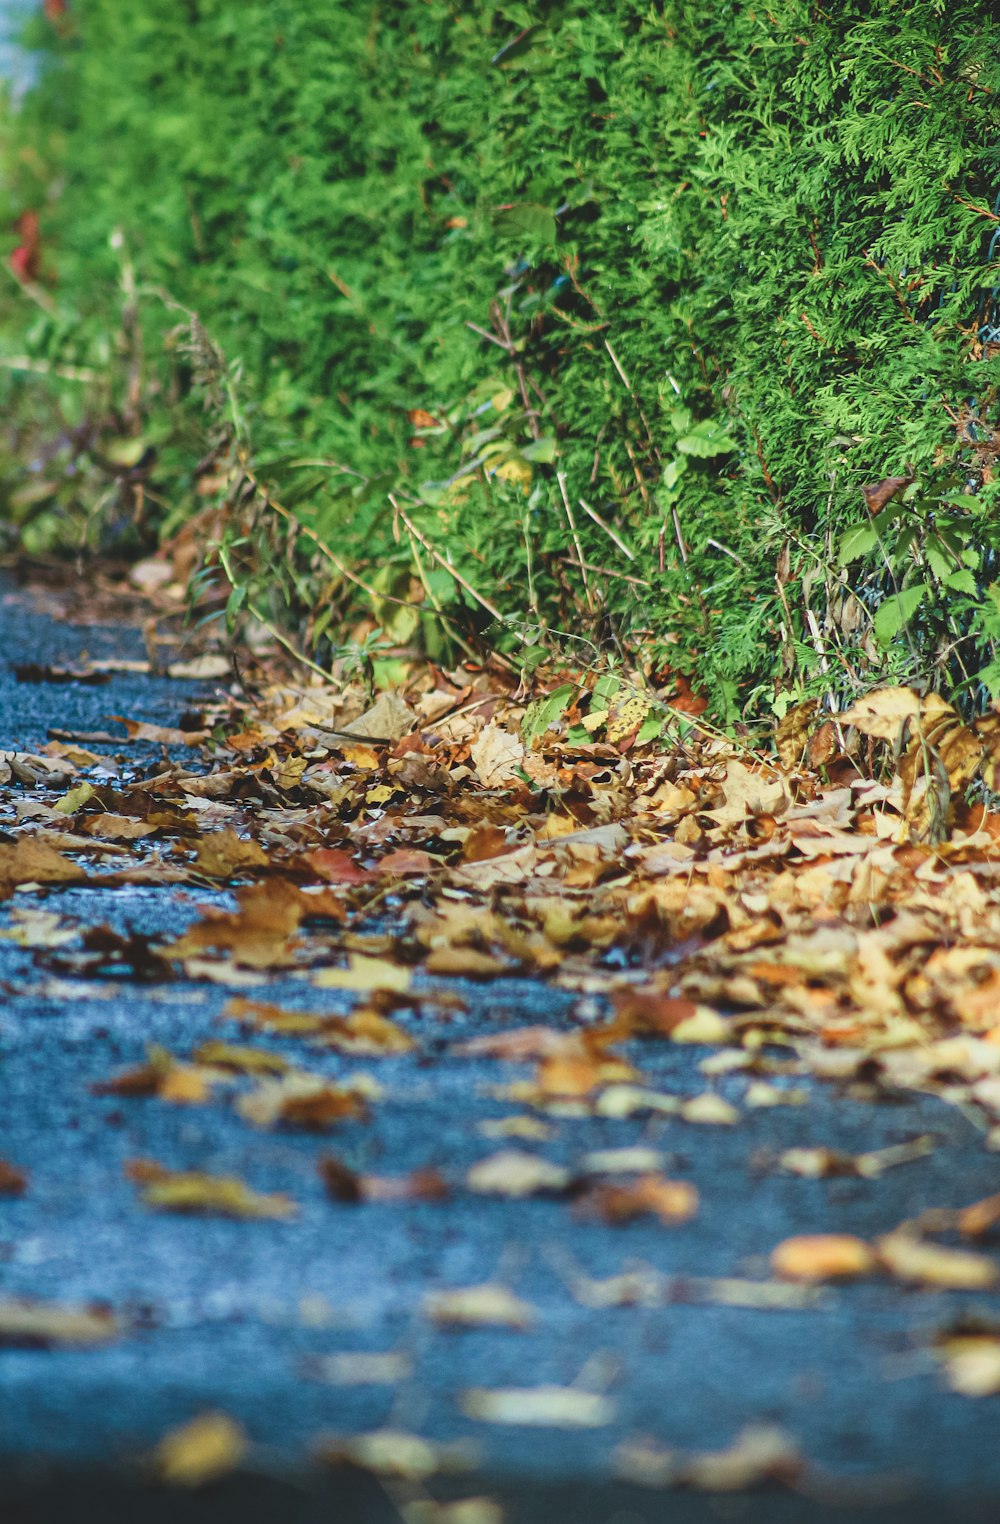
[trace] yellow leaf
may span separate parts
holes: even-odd
[[[233,1420],[221,1412],[209,1412],[170,1432],[161,1440],[153,1455],[153,1465],[161,1481],[168,1485],[195,1488],[217,1479],[236,1469],[248,1449],[245,1431]]]
[[[864,1240],[848,1234],[817,1234],[791,1237],[778,1244],[771,1254],[771,1267],[775,1274],[788,1279],[815,1282],[866,1275],[878,1268],[878,1260],[871,1248]]]
[[[317,987],[344,989],[367,993],[379,990],[402,992],[409,988],[412,978],[412,970],[381,958],[352,953],[349,957],[347,968],[335,968],[323,969],[313,975],[312,981]]]

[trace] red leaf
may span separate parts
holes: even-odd
[[[322,878],[331,883],[358,884],[367,881],[370,876],[368,871],[357,864],[349,853],[341,849],[327,848],[319,848],[305,855],[305,862]]]

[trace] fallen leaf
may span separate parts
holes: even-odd
[[[196,747],[207,739],[209,732],[202,730],[189,731],[130,720],[120,715],[111,715],[107,717],[124,726],[131,741],[149,742],[168,747]]]
[[[515,1295],[510,1289],[499,1283],[483,1283],[431,1293],[424,1299],[424,1311],[432,1321],[445,1326],[459,1327],[500,1326],[526,1330],[535,1322],[537,1313],[534,1306]]]
[[[686,1460],[679,1471],[679,1478],[688,1486],[705,1491],[738,1492],[770,1482],[793,1483],[803,1470],[803,1461],[797,1446],[788,1434],[776,1425],[763,1423],[747,1425],[728,1449],[699,1455]]]
[[[786,785],[781,778],[768,779],[761,770],[753,771],[735,758],[726,763],[726,774],[721,786],[723,805],[706,812],[720,827],[738,826],[749,818],[762,815],[777,815],[787,808],[790,801]]]
[[[440,1473],[464,1472],[474,1468],[477,1453],[467,1445],[442,1446],[406,1431],[386,1428],[365,1433],[321,1439],[314,1452],[321,1463],[333,1466],[350,1465],[380,1475],[418,1482]]]
[[[480,781],[485,788],[496,788],[518,777],[524,758],[524,747],[519,737],[509,732],[492,721],[480,733],[470,748],[471,757]]]
[[[516,1138],[528,1141],[548,1141],[554,1136],[552,1127],[538,1118],[524,1115],[514,1115],[506,1117],[480,1122],[477,1130],[484,1136],[490,1138]]]
[[[87,877],[87,871],[37,836],[20,836],[15,843],[0,842],[0,898],[8,896],[15,888],[30,883],[46,884],[79,882]]]
[[[816,1282],[869,1275],[879,1267],[879,1258],[864,1240],[849,1234],[817,1234],[791,1237],[778,1244],[771,1254],[770,1263],[775,1275],[792,1280]]]
[[[977,1238],[985,1235],[1000,1222],[1000,1194],[994,1194],[971,1204],[958,1212],[956,1223],[959,1231],[963,1236]]]
[[[687,1122],[702,1125],[719,1125],[728,1126],[735,1125],[740,1119],[740,1112],[722,1097],[713,1092],[706,1092],[684,1101],[679,1106],[679,1116]]]
[[[612,1401],[606,1396],[572,1387],[545,1385],[531,1388],[468,1389],[461,1394],[459,1401],[462,1412],[468,1417],[483,1422],[505,1425],[560,1428],[591,1428],[604,1426],[613,1422],[615,1410]]]
[[[171,1170],[152,1161],[138,1160],[126,1165],[126,1174],[140,1185],[142,1202],[154,1209],[187,1214],[204,1214],[246,1219],[254,1218],[287,1219],[297,1214],[297,1207],[287,1195],[256,1193],[237,1177]]]
[[[697,1212],[699,1203],[698,1191],[691,1182],[671,1181],[658,1174],[645,1174],[626,1184],[599,1183],[591,1186],[581,1201],[581,1209],[597,1215],[610,1224],[619,1225],[630,1222],[641,1216],[652,1215],[668,1226],[690,1220]]]
[[[0,1302],[0,1347],[49,1348],[106,1344],[118,1336],[120,1329],[115,1316],[107,1309],[56,1303],[24,1298],[2,1298]]]
[[[384,959],[351,952],[346,968],[325,968],[312,975],[312,983],[318,987],[345,989],[359,992],[388,991],[405,992],[412,982],[412,970]]]
[[[374,704],[355,720],[341,728],[339,733],[346,736],[351,735],[378,740],[397,741],[411,732],[416,726],[416,714],[397,693],[387,690],[380,693]]]
[[[25,1172],[5,1160],[0,1159],[0,1196],[19,1196],[24,1194],[27,1188],[28,1178]]]
[[[228,829],[204,836],[199,840],[193,866],[198,873],[209,878],[229,879],[268,864],[268,857],[256,841],[242,839],[233,831]]]
[[[897,686],[880,688],[861,698],[836,717],[843,726],[853,726],[863,734],[893,742],[897,741],[906,725],[919,719],[921,712],[921,699],[911,688]]]
[[[516,1150],[507,1150],[492,1155],[472,1166],[465,1177],[469,1189],[478,1193],[520,1198],[538,1194],[561,1194],[569,1189],[572,1179],[569,1171],[539,1156]]]
[[[215,1040],[204,1042],[196,1051],[194,1057],[197,1063],[218,1068],[230,1069],[242,1074],[284,1074],[291,1066],[282,1056],[263,1049],[235,1045]]]
[[[243,1427],[222,1412],[208,1412],[169,1432],[158,1444],[152,1456],[152,1467],[160,1481],[169,1486],[197,1488],[219,1479],[237,1468],[247,1453],[248,1443]]]
[[[333,1085],[320,1076],[294,1070],[277,1079],[264,1078],[250,1094],[238,1097],[235,1108],[242,1117],[258,1126],[267,1127],[282,1124],[319,1132],[345,1120],[363,1120],[367,1115],[367,1106],[358,1089]]]
[[[1000,1332],[993,1329],[981,1329],[974,1326],[947,1330],[934,1340],[934,1353],[944,1366],[947,1381],[952,1390],[964,1396],[976,1398],[1000,1394]]]
[[[933,1288],[959,1290],[986,1290],[1000,1282],[1000,1271],[995,1263],[984,1255],[927,1242],[901,1231],[881,1236],[873,1245],[884,1268],[897,1279]]]

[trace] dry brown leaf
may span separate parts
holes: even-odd
[[[231,997],[222,1010],[222,1017],[230,1019],[281,1035],[292,1036],[312,1036],[323,1031],[329,1018],[317,1013],[308,1013],[289,1010],[271,1003],[254,1001],[241,997]]]
[[[228,954],[236,963],[252,969],[264,969],[286,966],[293,961],[293,936],[305,916],[312,910],[311,899],[292,885],[280,882],[248,886],[236,892],[238,909],[235,913],[211,910],[160,951],[168,958],[190,960],[210,950]]]
[[[781,778],[768,778],[761,770],[753,771],[735,758],[726,763],[726,774],[721,786],[723,805],[706,812],[720,827],[740,826],[746,819],[764,815],[777,815],[787,808],[790,801],[786,785]]]
[[[627,1184],[600,1183],[592,1185],[581,1201],[581,1209],[597,1215],[610,1224],[619,1225],[630,1222],[641,1216],[652,1215],[668,1226],[690,1220],[697,1213],[699,1202],[698,1190],[691,1182],[671,1181],[658,1174],[646,1174]]]
[[[489,980],[502,976],[510,971],[509,962],[494,955],[469,946],[457,945],[436,946],[428,955],[425,964],[427,972],[437,975]]]
[[[130,720],[120,715],[110,715],[108,718],[124,726],[130,740],[153,743],[167,747],[174,746],[196,747],[207,739],[209,733],[204,730],[189,731]]]
[[[350,1088],[331,1084],[324,1077],[292,1069],[278,1079],[263,1079],[250,1094],[237,1098],[236,1109],[241,1116],[258,1126],[266,1127],[282,1124],[305,1129],[322,1131],[342,1121],[366,1119],[367,1113],[366,1100],[356,1085]]]
[[[852,726],[863,734],[896,743],[905,726],[919,720],[922,710],[921,699],[915,691],[907,687],[883,687],[861,698],[836,717],[842,726]]]
[[[484,1137],[500,1139],[512,1138],[535,1142],[549,1141],[555,1135],[551,1125],[536,1117],[524,1115],[512,1115],[503,1118],[488,1120],[479,1123],[477,1129]]]
[[[231,828],[201,837],[198,842],[193,867],[200,874],[208,878],[228,879],[267,865],[269,859],[257,841],[241,839]]]
[[[25,1172],[7,1161],[0,1158],[0,1196],[19,1196],[24,1194],[27,1188],[28,1178]]]
[[[406,702],[396,692],[385,690],[379,694],[373,705],[357,718],[341,728],[339,734],[395,742],[412,732],[416,724],[416,715]]]
[[[110,813],[99,813],[77,823],[77,828],[88,835],[112,841],[122,841],[141,840],[155,833],[158,827],[143,820]]]
[[[772,1252],[770,1262],[774,1274],[785,1279],[813,1282],[851,1278],[872,1274],[879,1266],[879,1258],[864,1240],[850,1234],[816,1234],[791,1237],[778,1244]]]
[[[487,788],[497,788],[517,778],[524,760],[524,747],[519,737],[491,721],[480,733],[470,747],[470,754],[480,781]]]
[[[163,1048],[152,1046],[148,1050],[147,1062],[124,1071],[106,1081],[94,1083],[90,1090],[97,1095],[116,1095],[130,1097],[154,1096],[174,1104],[203,1104],[210,1100],[214,1086],[231,1082],[225,1071],[179,1061]]]
[[[0,842],[0,898],[9,895],[15,888],[30,883],[48,884],[78,882],[87,877],[86,870],[66,857],[38,836],[20,836],[15,843]]]
[[[248,1451],[247,1437],[242,1427],[226,1414],[219,1412],[208,1412],[169,1432],[158,1444],[152,1458],[152,1466],[160,1481],[169,1486],[196,1488],[217,1480],[237,1468]]]
[[[407,1201],[439,1202],[448,1198],[451,1193],[448,1183],[439,1171],[431,1167],[415,1169],[404,1175],[387,1177],[368,1175],[363,1177],[364,1196],[366,1200],[388,1203]]]
[[[400,1026],[369,1006],[362,1006],[347,1017],[329,1017],[324,1019],[317,1040],[321,1045],[354,1056],[378,1056],[405,1053],[413,1050],[416,1046],[414,1039]]]
[[[797,769],[803,764],[810,735],[818,710],[818,700],[812,699],[791,707],[775,727],[776,746],[782,767],[790,771]]]
[[[345,989],[363,993],[382,991],[404,992],[409,989],[412,979],[412,970],[383,958],[367,956],[359,953],[350,953],[347,968],[324,968],[313,974],[312,981],[317,987]]]

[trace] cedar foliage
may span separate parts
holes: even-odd
[[[650,670],[693,674],[726,717],[888,675],[1000,691],[997,496],[997,339],[1000,29],[990,6],[969,0],[852,0],[827,10],[803,0],[581,4],[345,0],[82,0],[16,124],[22,142],[45,143],[65,182],[42,219],[58,261],[61,317],[34,323],[36,353],[106,354],[119,264],[107,235],[120,226],[141,281],[192,310],[240,370],[240,394],[260,476],[383,595],[422,598],[468,632],[486,616],[392,513],[390,490],[420,534],[506,617],[644,649]],[[150,397],[147,428],[174,523],[197,508],[190,472],[199,453],[189,365],[174,343],[157,359],[178,315],[148,295],[141,302]],[[284,597],[307,639],[357,611],[357,592],[299,540],[280,593],[271,565],[257,581],[245,545],[228,554],[257,599]],[[40,194],[30,153],[3,187],[13,215]],[[432,619],[378,609],[392,637],[435,639]],[[872,520],[859,487],[897,475],[907,483]],[[611,526],[634,560],[578,505],[581,497]],[[515,650],[520,624],[489,635]]]

